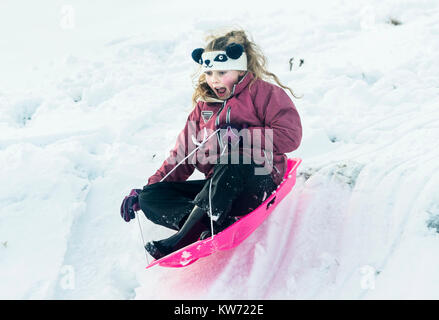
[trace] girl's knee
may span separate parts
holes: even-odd
[[[144,186],[142,191],[139,194],[139,202],[140,200],[144,201],[148,201],[149,199],[153,199],[158,191],[159,184],[157,183],[153,184]]]
[[[145,186],[143,190],[138,194],[139,205],[142,211],[146,213],[151,208],[148,208],[149,204],[155,197],[154,194],[154,189],[151,184],[150,186]]]

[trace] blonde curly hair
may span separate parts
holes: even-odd
[[[250,84],[250,88],[253,83],[258,79],[267,80],[271,78],[281,87],[287,90],[296,98],[298,98],[291,89],[280,82],[277,76],[266,69],[266,59],[259,47],[251,40],[249,38],[244,30],[235,30],[220,34],[212,34],[206,37],[206,42],[208,42],[205,48],[205,51],[210,51],[225,50],[226,46],[231,43],[237,43],[242,45],[247,56],[247,71],[253,74],[254,78]],[[199,76],[199,69],[193,76],[195,84],[195,91],[192,97],[193,106],[195,106],[199,100],[208,100],[216,97],[215,93],[210,88],[206,81],[204,73]]]

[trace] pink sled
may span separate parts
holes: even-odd
[[[200,258],[208,256],[219,250],[226,250],[231,249],[237,246],[249,236],[253,231],[257,229],[273,210],[282,199],[291,191],[295,184],[296,180],[296,170],[301,162],[301,158],[289,158],[287,164],[287,169],[282,183],[278,186],[277,190],[264,201],[260,206],[250,213],[244,216],[232,225],[215,235],[204,240],[200,240],[187,246],[164,257],[150,263],[146,268],[158,265],[165,267],[185,267],[195,262]]]

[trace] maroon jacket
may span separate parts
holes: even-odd
[[[185,181],[191,176],[195,168],[204,173],[207,179],[212,175],[215,162],[221,152],[223,144],[219,133],[214,134],[214,131],[230,123],[249,128],[245,131],[253,137],[255,131],[261,135],[261,139],[250,140],[250,147],[248,153],[260,154],[265,166],[269,162],[272,178],[277,185],[281,182],[286,170],[287,158],[285,154],[297,149],[300,144],[302,136],[302,129],[299,115],[292,101],[282,88],[262,80],[258,79],[250,87],[250,82],[254,79],[252,72],[247,72],[243,79],[234,86],[231,97],[222,102],[213,102],[199,101],[194,109],[189,115],[185,127],[179,135],[175,147],[171,150],[170,155],[164,162],[158,171],[148,179],[148,185],[158,182],[164,177],[186,156],[197,147],[196,142],[201,142],[205,136],[214,135],[200,149],[176,168],[164,181]]]

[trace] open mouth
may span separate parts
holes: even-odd
[[[226,88],[222,87],[220,88],[215,88],[216,91],[219,96],[223,96],[226,92]]]

